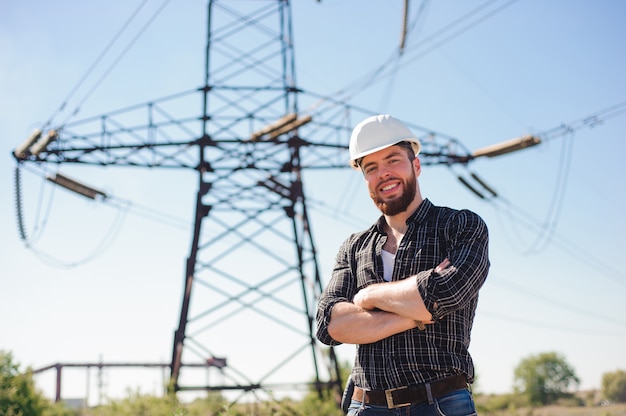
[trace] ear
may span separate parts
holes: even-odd
[[[419,176],[421,172],[421,164],[418,156],[415,156],[415,157],[412,162],[413,162],[413,166],[415,170],[416,176]]]

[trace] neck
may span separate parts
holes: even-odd
[[[393,216],[385,215],[384,216],[387,224],[393,232],[403,235],[406,231],[408,227],[406,222],[409,217],[415,212],[420,205],[423,199],[419,193],[418,193],[412,203],[408,206],[406,210]]]

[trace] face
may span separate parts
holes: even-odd
[[[399,146],[392,146],[367,156],[361,162],[361,166],[372,200],[382,213],[389,216],[393,216],[405,211],[415,199],[417,190],[417,177],[421,171],[418,157],[410,160],[406,149]]]

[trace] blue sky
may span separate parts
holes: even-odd
[[[420,179],[423,195],[440,205],[470,208],[483,216],[490,228],[492,268],[480,298],[470,351],[476,362],[479,392],[511,392],[514,367],[527,355],[551,351],[561,353],[580,376],[582,389],[600,388],[602,373],[626,368],[626,275],[622,266],[626,230],[624,186],[625,171],[626,89],[625,3],[618,1],[447,1],[410,3],[412,24],[403,58],[388,62],[383,76],[351,90],[350,102],[373,113],[389,113],[404,121],[455,138],[470,150],[528,134],[544,138],[540,146],[497,158],[476,160],[469,167],[425,166]],[[51,117],[58,123],[71,117],[71,109],[80,108],[76,120],[201,86],[203,81],[205,2],[168,2],[150,25],[146,23],[164,2],[150,1],[102,61],[89,70],[140,2],[113,1],[94,3],[64,0],[52,3],[41,1],[6,2],[0,5],[0,123],[2,213],[0,299],[0,349],[9,350],[22,365],[38,368],[57,362],[169,362],[179,311],[185,260],[190,242],[196,180],[192,172],[63,166],[59,169],[132,204],[134,209],[123,210],[55,190],[42,179],[41,170],[54,173],[58,167],[23,166],[22,177],[23,212],[30,248],[20,239],[16,220],[13,149]],[[308,91],[332,97],[383,64],[398,49],[403,2],[305,0],[292,4],[297,84]],[[329,277],[335,252],[347,234],[369,226],[378,216],[358,173],[346,169],[306,174],[305,191],[312,204],[312,227],[325,283]],[[137,385],[145,392],[160,392],[161,374],[143,370],[106,372],[102,392],[114,397]],[[72,369],[64,374],[64,397],[97,396],[96,375]],[[479,200],[456,179],[472,171],[499,192],[497,198]],[[51,397],[55,384],[51,373],[37,377],[39,386]],[[353,346],[340,347],[340,356],[351,361]],[[167,214],[151,218],[141,207]],[[147,29],[124,51],[145,24]],[[478,9],[471,20],[461,18]]]

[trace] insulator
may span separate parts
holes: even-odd
[[[29,150],[38,139],[40,139],[42,132],[40,129],[35,129],[31,135],[19,146],[15,149],[13,153],[16,158],[21,160],[25,159]]]

